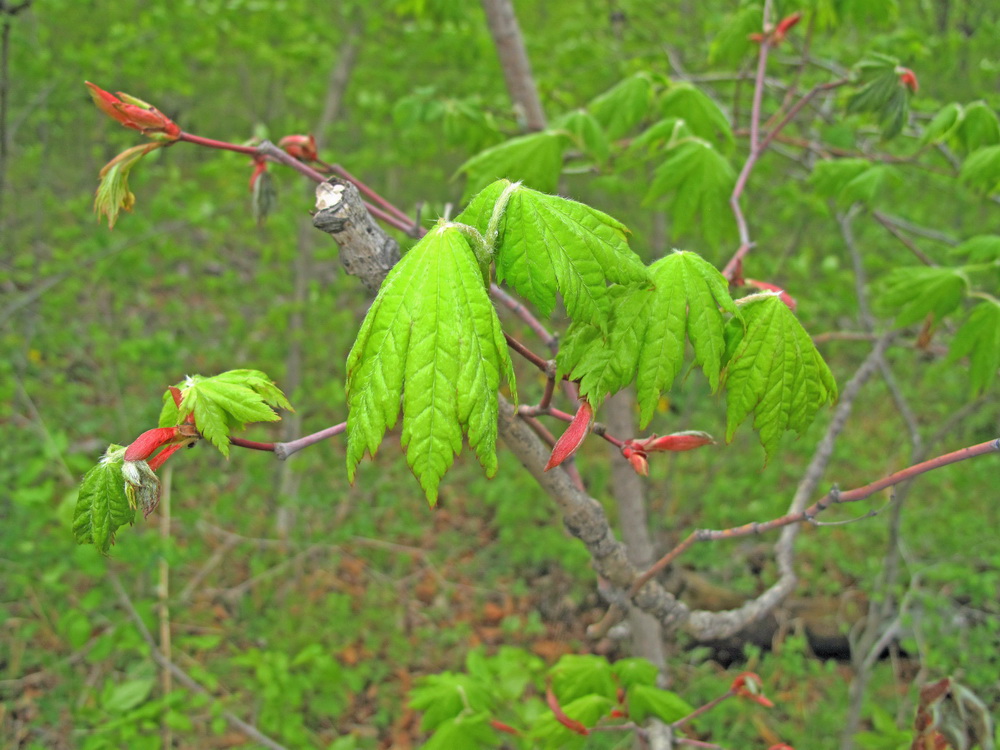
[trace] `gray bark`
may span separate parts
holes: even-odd
[[[512,0],[481,0],[486,13],[488,25],[499,57],[507,89],[516,107],[520,110],[524,117],[526,130],[543,130],[546,125],[546,120],[532,73],[524,42],[513,8]]]

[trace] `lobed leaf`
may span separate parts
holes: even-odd
[[[78,544],[94,544],[100,552],[106,554],[114,540],[117,529],[134,521],[135,510],[130,504],[125,493],[125,483],[122,471],[125,447],[116,445],[110,445],[99,463],[88,471],[81,482],[73,518],[73,533]]]
[[[550,131],[544,131],[515,138],[482,151],[462,164],[457,171],[466,174],[468,178],[462,200],[467,200],[495,180],[506,178],[516,181],[521,181],[539,190],[549,192],[556,190],[562,167],[563,135]]]
[[[891,139],[900,133],[906,122],[909,109],[909,91],[900,79],[898,71],[898,60],[885,55],[874,53],[856,66],[863,86],[848,100],[847,111],[853,113],[869,112],[877,114],[884,138]]]
[[[514,290],[537,306],[543,315],[550,315],[555,305],[557,292],[562,295],[569,316],[575,320],[583,320],[603,326],[606,320],[608,284],[641,284],[649,282],[648,274],[640,259],[627,247],[628,228],[610,216],[581,203],[518,186],[512,192],[501,221],[495,254],[497,281],[508,283]],[[478,210],[480,218],[486,213],[481,203]]]
[[[348,434],[347,467],[352,482],[363,453],[375,454],[387,430],[395,426],[401,409],[403,414],[401,439],[409,464],[431,504],[436,503],[438,483],[461,450],[463,433],[490,477],[496,472],[497,393],[502,375],[514,387],[514,375],[500,324],[487,293],[475,254],[458,228],[444,222],[430,232],[390,271],[365,319],[347,362]]]
[[[266,374],[258,370],[238,369],[207,377],[198,375],[190,376],[177,385],[181,393],[180,406],[176,405],[169,391],[164,394],[159,426],[166,427],[180,424],[192,413],[199,432],[225,455],[229,456],[229,439],[232,432],[243,428],[248,423],[280,420],[274,408],[292,410],[291,405],[281,391]]]
[[[592,100],[587,108],[604,128],[608,138],[617,139],[625,135],[644,118],[652,102],[653,92],[652,82],[649,73],[639,72],[624,79],[607,91]]]
[[[964,298],[967,287],[967,280],[960,270],[954,268],[917,266],[896,268],[880,284],[881,291],[876,298],[877,309],[884,314],[895,314],[895,325],[901,327],[914,324],[924,319],[928,314],[932,314],[939,320],[956,309]]]
[[[730,321],[730,357],[723,377],[727,391],[727,441],[731,440],[737,428],[750,414],[754,414],[753,426],[758,432],[767,457],[772,454],[781,435],[788,430],[803,431],[811,422],[821,406],[836,401],[837,389],[831,372],[791,310],[774,294],[763,294],[745,298],[739,304],[746,330],[740,331],[737,319]]]
[[[685,337],[691,341],[696,361],[702,368],[713,390],[718,389],[725,351],[725,312],[738,315],[724,278],[714,267],[695,253],[675,252],[653,263],[649,270],[655,289],[613,289],[609,326],[606,333],[591,324],[575,323],[568,332],[557,356],[559,372],[579,381],[581,394],[597,406],[607,395],[623,388],[635,379],[642,427],[650,422],[661,393],[670,389],[683,365]]]
[[[736,179],[736,174],[729,162],[709,142],[696,138],[683,141],[668,151],[665,159],[656,170],[644,201],[648,203],[665,196],[671,196],[667,202],[671,217],[674,236],[682,235],[695,226],[696,219],[700,219],[700,225],[703,236],[714,248],[720,244],[723,228],[729,227],[732,222],[729,201]]]
[[[607,137],[602,127],[596,118],[590,113],[582,109],[578,109],[568,113],[551,124],[553,130],[560,129],[566,132],[575,146],[599,163],[605,163],[610,157],[610,145]]]
[[[1000,145],[994,145],[978,149],[969,155],[961,167],[960,180],[974,190],[986,195],[1000,194]]]
[[[660,113],[663,118],[677,118],[683,120],[694,135],[709,141],[721,140],[732,145],[734,139],[730,123],[718,104],[689,82],[673,84],[663,98],[660,105]]]
[[[970,382],[973,393],[984,392],[990,388],[1000,369],[1000,302],[992,299],[976,304],[955,336],[948,359],[954,361],[962,357],[968,356],[970,361]]]
[[[981,148],[1000,144],[1000,121],[994,111],[986,102],[980,100],[969,104],[965,107],[955,130],[956,140],[967,155]]]

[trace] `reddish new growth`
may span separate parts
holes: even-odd
[[[569,426],[556,442],[551,455],[544,469],[547,471],[559,465],[572,456],[580,446],[590,430],[593,419],[593,409],[586,400],[581,405]]]
[[[310,162],[318,160],[318,153],[315,139],[313,135],[290,135],[283,137],[277,145],[290,155],[302,161]]]
[[[160,140],[177,140],[182,132],[176,124],[153,106],[143,101],[122,92],[116,96],[89,82],[85,82],[89,88],[93,101],[101,110],[124,126]]]
[[[795,12],[781,20],[774,29],[769,32],[761,33],[756,33],[748,35],[749,39],[757,43],[767,42],[769,46],[774,47],[778,46],[785,38],[788,32],[801,20],[802,16],[801,12]]]
[[[662,436],[653,435],[647,438],[637,440],[633,439],[626,440],[621,449],[623,455],[629,462],[635,471],[642,476],[648,476],[648,452],[678,452],[692,450],[715,442],[710,434],[699,431],[683,431]]]
[[[748,672],[742,672],[733,682],[730,689],[734,695],[745,698],[765,707],[770,708],[775,704],[763,695],[762,680],[756,673]]]
[[[916,75],[911,69],[901,66],[896,68],[896,71],[899,75],[900,83],[909,88],[911,92],[915,93],[919,89],[919,84]]]
[[[124,456],[124,461],[146,461],[150,469],[155,471],[174,453],[182,447],[190,445],[200,437],[194,422],[194,414],[189,414],[182,425],[172,427],[156,428],[144,432],[127,447]],[[176,406],[180,407],[181,391],[177,388],[170,385],[169,390]]]

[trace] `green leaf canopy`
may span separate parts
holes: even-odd
[[[391,270],[367,314],[347,362],[347,389],[349,410],[347,464],[352,482],[359,462],[366,451],[374,456],[387,430],[395,426],[401,409],[403,416],[401,440],[409,464],[431,504],[436,503],[438,483],[461,450],[463,433],[490,477],[496,472],[497,392],[502,374],[514,389],[514,375],[500,324],[488,295],[477,259],[461,230],[454,224],[442,223],[432,230]]]

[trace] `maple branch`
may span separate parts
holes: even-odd
[[[629,592],[634,596],[648,580],[671,564],[681,554],[697,542],[714,541],[737,538],[762,533],[801,522],[812,522],[821,512],[834,505],[860,501],[880,491],[941,467],[1000,451],[1000,438],[971,446],[918,463],[863,486],[846,491],[842,491],[835,487],[808,508],[764,522],[754,522],[722,530],[699,529],[694,531],[671,551],[635,580]]]
[[[230,437],[230,444],[238,447],[274,453],[279,460],[285,460],[298,451],[346,431],[347,422],[342,422],[335,425],[291,441],[266,443],[247,440],[239,438]]]
[[[761,43],[760,62],[755,83],[753,106],[751,114],[750,143],[750,151],[737,178],[729,203],[737,223],[740,245],[733,257],[728,261],[722,272],[725,277],[732,281],[741,260],[753,246],[750,237],[748,224],[739,202],[748,182],[750,176],[757,162],[776,137],[813,98],[822,92],[834,89],[847,84],[850,80],[845,78],[823,84],[818,84],[800,98],[766,136],[761,140],[759,130],[760,109],[764,74],[768,44],[766,38]]]

